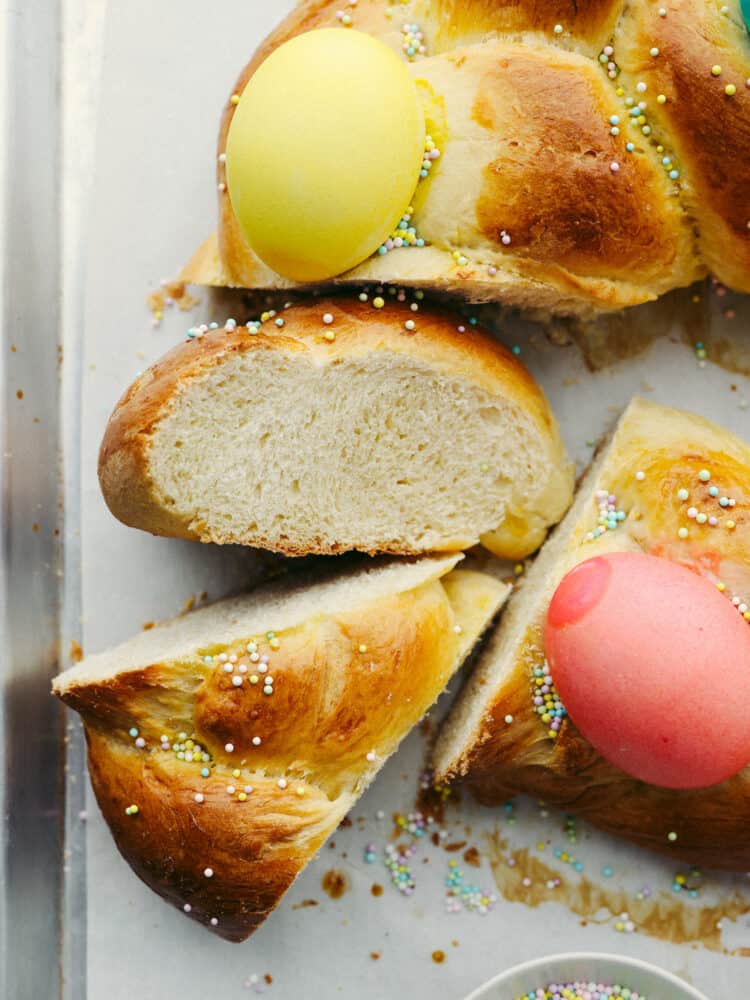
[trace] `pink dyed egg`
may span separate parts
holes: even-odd
[[[547,657],[555,687],[572,721],[586,739],[613,765],[646,783],[673,788],[696,788],[712,786],[739,772],[750,760],[750,626],[710,581],[669,560],[638,553],[613,553],[592,558],[574,568],[561,582],[548,609],[545,638]]]

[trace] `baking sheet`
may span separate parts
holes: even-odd
[[[418,888],[408,900],[392,888],[379,856],[393,831],[392,814],[413,809],[427,738],[419,730],[411,735],[352,813],[352,825],[337,832],[264,926],[244,945],[233,946],[215,938],[161,902],[135,878],[117,853],[91,794],[83,816],[71,815],[68,840],[85,845],[85,861],[69,873],[69,893],[85,883],[86,939],[68,948],[67,962],[80,961],[70,996],[112,1000],[179,996],[184,1000],[241,997],[263,991],[282,1000],[304,996],[378,998],[396,995],[459,998],[499,970],[545,952],[568,950],[618,951],[652,961],[684,976],[715,1000],[743,995],[749,966],[742,956],[723,952],[750,946],[750,885],[746,877],[706,876],[696,900],[671,889],[678,868],[579,825],[577,844],[567,840],[565,817],[523,801],[511,813],[447,799],[445,817],[419,842],[413,865]],[[80,407],[80,422],[69,429],[72,449],[80,443],[80,482],[67,487],[72,509],[80,503],[80,548],[69,538],[70,587],[77,587],[75,560],[80,555],[82,645],[90,653],[129,636],[147,622],[174,614],[202,593],[215,598],[256,578],[259,563],[252,553],[149,537],[121,526],[106,511],[96,483],[96,455],[103,427],[114,402],[134,376],[207,315],[208,302],[189,315],[169,308],[159,328],[152,327],[144,296],[173,274],[214,225],[214,145],[220,108],[252,48],[291,4],[241,0],[210,4],[196,0],[131,1],[109,6],[103,33],[91,32],[92,47],[72,51],[71,88],[82,79],[85,108],[99,107],[92,188],[83,205],[86,268],[81,324],[68,324],[67,342],[75,352],[65,373],[67,401]],[[700,367],[680,325],[643,354],[592,375],[576,346],[556,347],[505,318],[498,325],[504,341],[520,344],[523,358],[547,390],[572,454],[584,465],[594,442],[634,393],[692,409],[750,437],[748,379],[711,365]],[[511,884],[489,914],[444,912],[445,882],[453,858],[468,881],[497,894],[491,861]],[[340,899],[330,899],[320,884],[332,868],[344,874],[347,889]],[[689,935],[694,923],[710,945],[661,939]],[[73,128],[89,134],[74,101],[67,108]],[[582,873],[554,855],[566,850],[585,865]],[[581,897],[589,893],[608,905],[591,914]],[[375,842],[378,860],[366,864],[364,847]],[[79,9],[102,13],[101,4],[78,3]],[[747,327],[737,322],[734,335],[748,338]],[[645,892],[646,898],[625,907],[623,901]],[[76,150],[75,131],[65,141]]]
[[[57,126],[59,103],[59,13],[56,3],[23,9],[12,1],[0,8],[0,431],[1,438],[0,497],[3,529],[0,539],[0,812],[0,997],[16,998],[54,996],[59,982],[60,903],[62,843],[61,714],[49,698],[49,680],[57,671],[57,643],[59,631],[60,507],[57,424],[59,392],[57,342],[60,295],[59,144]],[[33,52],[47,70],[41,74],[29,54]]]

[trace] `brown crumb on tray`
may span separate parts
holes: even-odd
[[[160,288],[150,293],[147,297],[147,304],[152,316],[154,326],[158,326],[163,318],[165,308],[171,308],[175,306],[181,311],[190,311],[200,304],[200,299],[188,291],[184,282],[163,280],[160,284]]]
[[[324,874],[321,883],[322,888],[330,898],[335,900],[340,898],[349,890],[349,882],[347,876],[341,871],[337,869],[332,869]]]
[[[481,867],[481,856],[479,851],[475,846],[471,846],[464,852],[463,857],[464,862],[467,864],[477,868]]]
[[[295,910],[311,907],[315,907],[319,905],[318,901],[314,899],[304,899],[299,903],[297,903],[292,906],[292,909]]]
[[[457,852],[461,850],[467,845],[467,841],[465,840],[444,844],[444,850],[447,852]]]

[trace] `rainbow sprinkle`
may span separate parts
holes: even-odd
[[[596,491],[595,498],[598,507],[597,526],[586,535],[586,541],[590,542],[597,539],[607,532],[615,531],[626,520],[627,514],[619,508],[616,495],[606,490],[601,489]]]
[[[633,991],[618,984],[609,985],[599,982],[574,981],[565,983],[551,983],[546,986],[531,990],[518,996],[515,1000],[648,1000],[646,995]]]
[[[425,55],[427,51],[424,42],[424,37],[423,33],[418,25],[414,23],[403,23],[401,30],[403,36],[402,47],[404,54],[411,63],[419,55]]]
[[[715,484],[707,485],[711,482],[712,474],[709,469],[701,469],[697,475],[698,483],[698,489],[706,488],[706,494],[698,497],[697,502],[704,501],[706,508],[698,507],[694,501],[689,506],[685,507],[684,512],[688,520],[699,526],[707,526],[711,528],[721,527],[730,532],[736,529],[736,521],[730,517],[721,521],[720,516],[732,511],[738,501],[734,498],[723,494]],[[691,499],[691,492],[688,488],[682,487],[677,491],[676,496],[679,502],[684,505]],[[679,538],[685,541],[690,535],[690,528],[685,525],[681,525],[677,533]],[[719,583],[719,589],[723,591],[725,587]],[[738,600],[736,606],[745,602]],[[713,504],[718,505],[718,509]]]
[[[497,901],[497,896],[492,892],[481,888],[465,881],[463,871],[459,869],[457,860],[453,859],[448,862],[448,872],[445,882],[447,890],[445,898],[445,912],[450,913],[457,913],[462,911],[475,912],[484,916],[493,910]]]
[[[578,859],[570,853],[560,849],[555,849],[555,857],[563,863],[568,865],[571,867],[577,872],[581,873],[584,869],[584,864]]]
[[[241,325],[233,318],[227,319],[223,325],[216,322],[197,324],[187,330],[185,336],[186,341],[200,340],[209,333],[221,330],[227,335],[243,333],[252,336],[257,336],[263,327],[271,321],[276,329],[282,329],[287,322],[276,309],[267,309],[257,318],[252,319]],[[393,297],[400,303],[407,303],[407,297],[411,298],[408,304],[411,311],[417,313],[426,294],[420,289],[407,289],[393,285],[377,285],[371,298],[371,288],[367,285],[357,296],[358,300],[363,303],[370,302],[375,309],[382,309],[386,303],[385,294]],[[326,340],[335,340],[335,334],[330,328],[335,319],[332,314],[326,313],[321,316],[323,329],[322,334]],[[281,307],[280,312],[290,308],[294,303],[288,302]],[[470,323],[476,323],[476,319],[471,319]],[[276,648],[272,642],[271,648]]]
[[[247,680],[251,686],[259,685],[266,697],[274,694],[274,677],[270,671],[270,658],[268,654],[259,652],[259,640],[251,640],[246,646],[244,652],[239,656],[235,653],[222,653],[215,656],[204,656],[203,661],[207,666],[216,663],[217,668],[228,675],[232,686],[239,688]],[[273,631],[269,631],[265,637],[271,650],[276,651],[280,646],[280,641]]]
[[[410,866],[410,860],[416,852],[416,846],[413,844],[400,848],[389,843],[384,850],[384,866],[389,870],[392,884],[404,895],[408,896],[412,895],[416,886]]]
[[[622,121],[618,114],[609,117],[610,133],[613,137],[620,135],[622,126],[627,123],[633,128],[639,130],[644,137],[653,143],[652,128],[646,114],[648,103],[644,96],[648,90],[648,84],[644,81],[638,81],[635,88],[639,98],[625,97],[625,90],[619,85],[616,90],[617,96],[622,99],[627,110]],[[606,71],[609,78],[615,81],[621,70],[615,60],[613,45],[608,45],[603,48],[598,57],[598,61]],[[670,155],[665,154],[664,146],[660,144],[655,147],[657,152],[661,157],[661,163],[670,180],[676,181],[681,176]],[[661,93],[656,96],[656,104],[663,105],[669,100],[666,95]],[[629,140],[626,144],[627,153],[636,153],[636,144]],[[657,58],[660,53],[658,48],[652,47],[649,51],[650,58]]]
[[[398,814],[394,815],[394,821],[399,830],[412,838],[411,844],[386,844],[383,854],[383,862],[390,875],[391,883],[404,895],[409,896],[413,894],[416,884],[410,862],[417,850],[417,842],[423,838],[426,832],[435,822],[431,816],[425,816],[421,811],[417,810],[406,815]],[[366,863],[372,863],[375,858],[375,844],[369,843],[365,846],[364,859]],[[443,840],[448,834],[442,830],[438,836]]]
[[[413,205],[409,205],[390,235],[376,251],[377,255],[382,256],[395,249],[413,247],[424,247],[426,244],[424,239],[418,236],[416,228],[412,223],[414,211]],[[427,135],[425,139],[425,149],[419,177],[419,183],[429,176],[434,162],[440,157],[440,151],[436,146],[431,136]]]
[[[556,739],[563,721],[567,713],[557,693],[552,679],[547,661],[545,659],[543,667],[534,668],[532,684],[532,698],[536,713],[540,716],[542,721],[548,726],[548,737]]]
[[[685,893],[691,898],[697,898],[702,884],[702,874],[699,868],[691,868],[687,874],[679,872],[674,876],[672,884],[672,890],[676,893]]]
[[[195,741],[194,735],[190,736],[185,732],[180,732],[172,742],[165,734],[161,734],[160,741],[161,749],[166,752],[172,752],[177,759],[188,763],[194,763],[209,764],[212,759],[210,753],[201,745]]]

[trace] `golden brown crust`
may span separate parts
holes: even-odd
[[[99,805],[124,858],[153,890],[216,933],[232,941],[242,941],[264,920],[401,740],[427,710],[502,603],[509,588],[484,574],[458,571],[443,582],[427,575],[413,588],[364,599],[353,610],[334,612],[312,608],[301,624],[227,643],[221,642],[222,604],[216,605],[217,635],[178,658],[134,665],[115,650],[106,669],[82,664],[55,680],[54,692],[82,715],[87,732],[90,774]],[[270,601],[268,628],[280,606]],[[445,573],[453,561],[445,560],[438,572]],[[273,677],[272,692],[265,690],[267,677]]]
[[[99,480],[105,500],[112,513],[127,525],[147,529],[153,534],[200,540],[201,534],[187,519],[170,515],[168,498],[161,496],[151,477],[148,460],[151,435],[158,422],[166,413],[180,389],[231,354],[254,350],[274,349],[270,338],[263,335],[251,338],[241,326],[236,333],[228,334],[223,328],[196,340],[182,342],[173,348],[158,362],[136,379],[119,400],[110,418],[99,451]],[[284,338],[284,348],[293,351],[296,346],[291,338]],[[293,550],[284,550],[287,555],[301,554]]]
[[[545,737],[545,728],[530,708],[530,690],[527,674],[512,676],[499,692],[485,722],[483,741],[466,760],[469,787],[484,805],[499,805],[518,793],[529,794],[559,809],[574,813],[609,833],[626,838],[635,844],[689,863],[732,871],[746,871],[750,862],[747,827],[750,822],[750,768],[718,786],[696,791],[675,791],[658,788],[633,779],[605,761],[578,732],[569,719],[565,720],[555,743]],[[533,667],[544,661],[543,648],[538,631],[532,630],[525,644],[528,663]],[[504,721],[507,714],[514,716],[512,726]]]
[[[750,87],[750,38],[738,9],[731,16],[720,13],[720,5],[696,0],[668,0],[664,4],[646,3],[633,5],[632,16],[625,19],[615,45],[615,58],[625,71],[631,93],[639,81],[647,84],[648,112],[659,138],[665,145],[683,179],[682,199],[696,220],[701,254],[715,276],[738,291],[750,292]],[[726,85],[733,85],[737,91],[732,97],[725,92]],[[658,58],[648,55],[652,47],[659,49]],[[722,68],[719,76],[711,75],[714,65]],[[660,105],[655,98],[664,94],[667,103]],[[665,17],[658,15],[659,7],[668,11]]]
[[[702,277],[709,267],[722,281],[739,290],[750,290],[750,117],[747,113],[750,46],[740,14],[697,0],[672,0],[663,7],[643,0],[626,5],[620,0],[580,2],[417,0],[409,15],[424,30],[429,54],[409,65],[423,92],[430,126],[445,154],[429,179],[416,191],[416,221],[430,245],[419,251],[399,250],[371,259],[339,278],[336,282],[391,281],[457,293],[475,301],[499,300],[525,309],[585,315],[644,302]],[[290,287],[253,254],[239,229],[226,190],[219,194],[218,257],[199,253],[183,272],[187,281],[253,287]],[[257,67],[278,46],[303,31],[337,25],[338,2],[311,0],[301,3],[260,47],[236,84],[240,94]],[[384,16],[391,8],[382,0],[361,0],[353,24],[401,52],[400,20]],[[597,56],[608,42],[623,73],[611,81]],[[646,132],[630,118],[624,97],[646,102]],[[496,146],[477,140],[468,92],[473,90],[475,109]],[[218,150],[223,153],[235,106],[228,102],[222,120]],[[660,162],[665,152],[674,156],[681,178],[671,179]],[[611,117],[619,116],[619,135],[611,135]],[[451,254],[458,249],[468,260],[458,265]],[[499,242],[502,230],[512,235],[511,246]],[[710,67],[722,65],[721,77],[711,77]],[[733,97],[723,91],[730,81],[737,89]],[[637,82],[647,82],[646,94],[636,91]],[[467,204],[474,207],[477,219],[468,219]],[[663,106],[655,101],[659,92],[668,98]]]
[[[264,327],[252,337],[243,326],[232,332],[220,329],[178,345],[136,380],[117,404],[106,429],[99,455],[99,478],[105,500],[112,513],[126,524],[158,534],[222,543],[253,544],[246,538],[213,533],[204,525],[170,513],[170,501],[153,482],[149,467],[149,451],[154,430],[189,383],[233,354],[261,351],[303,352],[326,363],[382,350],[426,360],[435,370],[471,379],[479,388],[514,401],[535,423],[544,439],[549,440],[559,469],[565,468],[564,451],[553,416],[541,389],[514,355],[481,330],[470,326],[461,334],[457,315],[447,310],[420,308],[416,332],[406,332],[404,322],[415,315],[406,306],[389,300],[381,310],[350,296],[297,305],[284,311],[284,330]],[[512,538],[506,533],[493,549],[499,554],[524,555],[535,548],[549,524],[549,511],[529,512],[528,523],[519,511]],[[301,547],[293,540],[281,537],[272,546],[284,555],[335,554],[345,547],[319,538],[317,547]],[[337,337],[330,343],[324,339],[321,318],[326,311],[333,316]],[[419,554],[404,544],[378,549],[401,555]]]
[[[295,786],[282,790],[274,780],[253,777],[253,791],[243,803],[225,791],[232,777],[188,775],[170,760],[140,753],[90,725],[86,727],[89,772],[97,800],[122,855],[136,873],[152,890],[218,935],[234,943],[244,940],[264,921],[348,809],[349,799],[331,803],[320,790],[305,784],[305,798],[296,795]],[[135,803],[140,808],[136,816],[125,813]],[[196,793],[205,796],[201,804],[194,802]]]
[[[609,39],[625,4],[624,0],[492,0],[411,0],[407,20],[418,23],[425,32],[430,53],[441,53],[462,45],[481,42],[496,36],[546,36],[548,41],[596,55]],[[237,92],[256,69],[278,46],[302,33],[316,29],[338,26],[337,13],[341,8],[340,0],[302,0],[258,47],[246,69],[239,78]],[[404,17],[381,0],[358,0],[356,11],[352,11],[354,29],[376,36],[401,54],[403,38],[400,30]],[[561,36],[554,29],[559,24],[565,29]]]
[[[635,155],[626,152],[627,135],[612,136],[608,118],[622,110],[613,88],[595,62],[565,50],[497,40],[427,58],[411,67],[424,95],[430,129],[443,152],[436,171],[416,192],[415,203],[421,236],[429,241],[428,249],[393,251],[384,258],[373,258],[342,276],[339,281],[392,280],[469,293],[474,299],[498,299],[520,306],[536,305],[562,312],[617,308],[653,299],[670,288],[690,283],[703,273],[696,257],[693,232],[654,149],[642,141]],[[254,256],[239,228],[226,190],[220,196],[219,249],[224,274],[230,285],[289,286]],[[204,258],[195,260],[184,277],[211,280],[216,271]],[[219,141],[222,153],[234,107],[228,105]],[[453,252],[463,253],[466,262],[456,263]],[[511,245],[502,243],[505,232],[511,234]]]
[[[750,767],[719,786],[693,791],[677,791],[646,785],[611,766],[584,740],[567,717],[557,740],[552,740],[532,704],[533,670],[544,665],[543,624],[549,599],[561,578],[572,566],[603,551],[639,550],[680,562],[716,583],[724,582],[730,595],[750,595],[750,446],[733,435],[697,417],[637,400],[621,421],[603,468],[585,490],[605,489],[617,496],[618,504],[629,515],[621,528],[592,542],[585,538],[596,526],[597,508],[593,498],[573,521],[559,526],[566,542],[542,580],[533,577],[519,588],[508,609],[508,619],[543,587],[540,611],[530,614],[523,631],[501,655],[507,664],[502,681],[493,689],[476,731],[450,773],[464,777],[484,804],[499,804],[515,793],[528,793],[641,845],[696,864],[733,870],[750,868],[750,841],[746,835],[750,816]],[[705,468],[711,471],[711,484],[737,503],[729,511],[713,501],[720,523],[715,527],[690,521],[676,491],[688,486],[697,504],[705,506],[698,496],[698,473]],[[476,668],[481,679],[492,667],[493,649]],[[690,524],[689,538],[680,540],[677,530]],[[503,625],[493,641],[498,651],[501,647]]]
[[[623,0],[469,0],[437,0],[416,0],[414,20],[426,25],[431,51],[444,51],[456,45],[481,42],[494,34],[515,37],[531,34],[547,36],[547,40],[596,55],[608,39],[625,4]],[[560,36],[554,31],[558,24],[564,29]]]
[[[511,233],[513,262],[524,273],[541,280],[562,280],[565,273],[575,280],[617,278],[659,291],[666,275],[682,272],[689,281],[692,240],[676,202],[670,199],[670,185],[646,147],[640,156],[627,154],[624,135],[612,136],[608,117],[616,111],[610,87],[595,64],[566,53],[519,46],[504,49],[501,59],[491,58],[492,47],[473,58],[483,63],[473,116],[497,138],[497,156],[483,169],[483,181],[476,208],[479,227],[487,242],[501,248],[501,232]]]
[[[452,610],[440,583],[380,599],[376,612],[340,614],[323,621],[317,620],[284,634],[281,648],[273,657],[274,695],[267,699],[247,686],[233,688],[226,676],[214,671],[196,693],[194,715],[196,729],[213,754],[219,754],[228,740],[236,747],[232,756],[251,756],[256,767],[309,776],[333,801],[352,785],[352,777],[362,773],[369,752],[377,747],[380,753],[390,753],[402,734],[404,716],[412,715],[414,694],[431,688],[436,677],[447,677],[449,664],[455,659],[456,642],[445,641],[453,622]],[[254,736],[263,739],[259,749],[252,745]],[[366,653],[352,655],[363,646]]]

